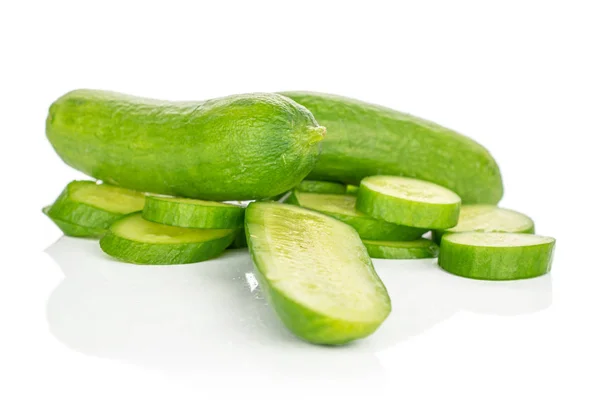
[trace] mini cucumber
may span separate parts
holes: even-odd
[[[147,196],[142,214],[143,218],[149,221],[174,226],[194,228],[213,229],[233,229],[243,227],[245,208],[240,206],[218,202],[183,198],[176,198],[153,196]]]
[[[412,241],[380,241],[362,240],[369,254],[372,258],[389,259],[412,259],[433,258],[437,257],[439,249],[437,245],[433,241],[426,239],[419,239]]]
[[[460,210],[458,223],[455,227],[445,230],[433,231],[433,240],[439,243],[442,235],[446,233],[467,232],[495,232],[518,233],[534,233],[535,231],[533,220],[524,214],[511,210],[491,205],[464,205]]]
[[[42,212],[52,220],[57,226],[66,236],[88,238],[100,238],[105,234],[106,230],[102,229],[98,229],[81,226],[50,217],[48,213],[50,206],[42,208]]]
[[[356,210],[355,206],[357,197],[350,195],[320,194],[314,193],[304,193],[295,190],[286,202],[317,211],[333,217],[353,227],[362,239],[373,240],[391,240],[395,241],[414,240],[421,237],[427,230],[416,228],[399,225],[376,219]]]
[[[249,248],[254,262],[256,275],[263,291],[278,315],[290,331],[300,338],[315,344],[341,344],[370,335],[377,329],[390,313],[391,305],[387,290],[374,270],[370,257],[355,230],[340,221],[320,213],[292,205],[269,202],[256,202],[249,205],[246,214],[245,225]]]
[[[321,181],[303,180],[300,184],[296,186],[295,190],[302,192],[318,193],[331,194],[346,194],[346,185],[341,183],[333,182]]]
[[[142,218],[142,213],[138,212],[124,217],[112,225],[107,233],[100,241],[100,246],[104,252],[122,261],[130,263],[152,265],[186,264],[202,261],[213,258],[219,255],[230,245],[234,238],[235,231],[227,229],[203,229],[175,227],[151,222]]]
[[[463,232],[445,234],[442,238],[438,263],[445,270],[453,274],[469,278],[489,280],[509,280],[529,278],[542,275],[550,271],[555,243],[554,238],[522,233],[495,233]]]
[[[409,178],[393,176],[372,176],[362,179],[357,196],[356,208],[361,211],[375,218],[406,226],[430,229],[444,229],[457,225],[461,201],[460,197],[448,189],[429,182]]]
[[[47,211],[47,215],[53,220],[98,230],[107,230],[111,224],[125,215],[134,212],[142,210],[144,206],[144,195],[138,192],[106,184],[98,184],[92,181],[73,181],[67,185],[56,201]]]

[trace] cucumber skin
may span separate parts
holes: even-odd
[[[410,247],[410,242],[406,242],[408,247],[402,247],[386,246],[373,241],[364,240],[363,242],[369,254],[372,258],[389,259],[413,259],[436,258],[439,252],[439,247],[432,241],[425,239],[419,239],[413,242],[418,242],[418,246]]]
[[[282,193],[300,183],[316,163],[325,129],[319,126],[309,111],[286,97],[275,94],[254,94],[238,95],[201,102],[170,102],[147,99],[111,92],[88,90],[77,90],[65,94],[51,105],[46,123],[46,134],[55,150],[65,163],[89,175],[115,185],[139,191],[210,200],[245,200],[269,197]]]
[[[48,206],[43,208],[42,212],[52,221],[53,221],[58,228],[62,231],[64,235],[72,237],[85,238],[90,238],[94,239],[101,238],[107,231],[103,229],[90,228],[53,218],[48,215],[48,211],[51,206]]]
[[[322,144],[322,151],[316,166],[309,175],[308,179],[338,181],[357,185],[363,177],[377,175],[395,175],[411,177],[432,182],[448,188],[460,196],[464,204],[497,204],[503,196],[503,185],[499,168],[494,159],[484,147],[468,137],[428,121],[384,107],[330,94],[306,92],[282,92],[287,96],[308,108],[319,122],[328,128],[327,136]]]
[[[346,185],[340,183],[323,181],[318,181],[304,180],[294,189],[303,192],[317,193],[330,194],[346,194]]]

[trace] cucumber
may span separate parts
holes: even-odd
[[[243,94],[200,102],[169,102],[135,97],[117,93],[93,90],[78,90],[67,93],[51,105],[46,123],[46,134],[58,155],[69,165],[89,175],[115,185],[146,192],[209,200],[239,200],[264,198],[280,194],[299,184],[315,165],[325,131],[306,108],[283,96],[276,94]]]
[[[202,261],[213,258],[221,254],[232,242],[236,232],[229,229],[200,229],[175,227],[151,222],[142,218],[142,212],[137,212],[124,217],[112,225],[107,233],[100,241],[100,246],[104,252],[122,261],[130,263],[152,265],[186,264]]]
[[[542,275],[550,271],[555,243],[554,238],[522,233],[495,233],[464,232],[460,233],[445,234],[442,238],[438,263],[445,270],[453,274],[469,278],[489,280],[509,280],[529,278]]]
[[[362,239],[373,240],[392,240],[396,241],[413,240],[420,238],[426,231],[425,229],[409,227],[395,224],[373,218],[355,209],[356,200],[356,196],[348,195],[342,195],[307,193],[299,192],[295,190],[286,202],[317,211],[335,218],[353,227]]]
[[[443,234],[447,232],[495,232],[518,233],[534,233],[535,229],[533,220],[524,214],[511,210],[489,205],[467,205],[460,208],[458,224],[454,227],[446,230],[433,231],[433,238],[438,244]]]
[[[321,344],[343,344],[369,335],[375,331],[391,312],[391,304],[387,291],[374,269],[370,258],[356,231],[349,226],[326,215],[292,205],[269,202],[256,202],[249,205],[246,212],[245,228],[251,255],[254,262],[256,275],[264,293],[287,328],[298,337],[312,343]]]
[[[340,183],[323,181],[318,181],[304,180],[297,186],[296,186],[295,190],[302,192],[318,193],[333,194],[346,194],[346,185]]]
[[[393,223],[414,227],[430,229],[444,229],[457,225],[461,202],[460,197],[448,189],[432,183],[410,178],[390,176],[373,176],[362,179],[357,196],[356,208],[361,211],[373,217]]]
[[[391,259],[412,259],[433,258],[437,257],[439,249],[437,245],[433,241],[426,239],[419,239],[412,241],[378,241],[362,240],[369,254],[372,258]]]
[[[52,220],[57,226],[66,236],[88,238],[100,238],[105,234],[106,230],[102,229],[98,229],[86,227],[63,221],[62,220],[53,218],[48,215],[48,212],[51,206],[47,206],[42,209],[42,212]]]
[[[453,131],[428,121],[384,107],[330,94],[303,92],[285,92],[284,94],[308,108],[319,122],[327,127],[328,133],[322,144],[322,151],[316,166],[309,175],[309,179],[336,181],[357,185],[363,177],[377,175],[395,175],[411,177],[432,182],[451,189],[459,195],[465,204],[481,203],[497,204],[503,196],[503,186],[499,168],[494,159],[486,149],[471,139]]]
[[[244,217],[245,207],[211,201],[181,198],[174,198],[154,196],[147,196],[142,216],[145,220],[167,225],[183,227],[211,229],[229,229],[242,228],[244,223]]]
[[[248,248],[245,232],[243,228],[236,231],[234,239],[228,248],[231,249]]]
[[[54,203],[47,211],[47,215],[54,221],[59,221],[99,231],[108,229],[113,222],[130,213],[143,210],[144,204],[144,195],[141,193],[107,184],[98,184],[92,181],[74,181],[69,183]]]
[[[346,190],[346,192],[347,194],[356,195],[358,192],[359,187],[355,185],[347,185]]]

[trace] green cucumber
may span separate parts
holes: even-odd
[[[142,212],[137,212],[124,217],[112,225],[107,233],[100,241],[100,246],[104,252],[122,261],[135,264],[158,265],[183,264],[198,262],[213,258],[219,255],[230,245],[234,238],[235,230],[223,229],[203,229],[175,227],[151,222],[142,218]]]
[[[234,239],[228,248],[231,249],[248,248],[245,232],[243,228],[236,231]]]
[[[57,226],[66,236],[88,238],[100,238],[105,234],[106,230],[102,229],[98,229],[86,227],[75,224],[51,217],[47,214],[51,206],[47,206],[42,209],[42,212],[52,220]]]
[[[346,192],[347,194],[356,195],[358,192],[359,187],[355,185],[347,185],[346,190]]]
[[[317,211],[335,218],[353,227],[362,239],[373,240],[388,240],[395,241],[414,240],[421,237],[426,231],[425,229],[409,227],[395,224],[373,218],[355,209],[357,197],[350,195],[321,194],[313,193],[305,193],[295,190],[285,202]]]
[[[463,232],[445,234],[442,238],[438,263],[445,270],[453,274],[469,278],[489,280],[509,280],[529,278],[542,275],[550,271],[555,243],[554,238],[522,233],[495,233]]]
[[[107,184],[98,184],[92,181],[74,181],[69,183],[54,203],[47,211],[47,215],[53,220],[98,230],[107,230],[111,224],[125,215],[134,212],[143,210],[144,204],[144,195],[141,193]]]
[[[494,159],[485,148],[471,139],[451,130],[417,117],[373,104],[329,94],[304,92],[285,92],[284,94],[308,108],[319,122],[327,127],[328,133],[322,144],[322,151],[316,166],[309,175],[309,179],[338,181],[357,185],[363,177],[377,175],[396,175],[416,178],[432,182],[451,189],[459,195],[465,204],[483,203],[496,205],[502,197],[503,187],[500,171]]]
[[[455,227],[445,230],[433,231],[433,238],[438,244],[443,234],[447,233],[466,232],[494,232],[517,233],[535,233],[535,229],[533,220],[524,214],[511,210],[491,205],[464,205],[460,210],[458,223]]]
[[[174,198],[155,196],[147,196],[142,214],[143,218],[149,221],[174,226],[194,228],[213,229],[231,229],[244,227],[244,216],[245,208],[237,205],[202,200],[181,198]]]
[[[439,249],[437,245],[433,241],[426,239],[419,239],[412,241],[378,241],[362,240],[369,254],[372,258],[391,259],[412,259],[433,258],[437,257]]]
[[[302,192],[318,193],[333,194],[346,194],[346,185],[336,182],[318,181],[304,180],[297,186],[296,186],[295,190]]]
[[[245,225],[249,248],[254,262],[256,275],[264,293],[287,328],[298,337],[312,343],[321,344],[341,344],[370,335],[377,329],[390,313],[391,305],[387,291],[374,269],[370,258],[356,231],[349,226],[326,215],[292,205],[269,202],[254,202],[247,207]]]
[[[457,225],[461,201],[460,197],[448,189],[432,183],[410,178],[391,176],[372,176],[362,180],[358,192],[356,204],[357,209],[373,217],[393,223],[414,227],[430,229],[444,229]]]

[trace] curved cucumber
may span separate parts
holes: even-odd
[[[42,208],[42,212],[52,220],[57,226],[66,236],[88,238],[100,238],[105,234],[106,230],[102,229],[98,229],[86,227],[78,225],[50,217],[48,213],[50,206]]]
[[[256,273],[261,287],[284,324],[297,336],[309,342],[320,344],[343,344],[369,335],[375,331],[391,312],[390,300],[385,287],[373,268],[370,257],[355,230],[343,223],[320,213],[287,204],[257,202],[249,205],[246,214],[246,234]]]
[[[296,186],[295,190],[302,192],[318,193],[331,194],[346,194],[346,185],[336,182],[318,181],[304,180],[297,186]]]
[[[243,227],[245,208],[240,206],[218,202],[183,198],[173,198],[153,196],[147,196],[142,216],[145,220],[167,225],[183,227],[211,229],[231,229]]]
[[[409,178],[390,176],[372,176],[362,180],[358,192],[356,204],[357,209],[375,218],[402,225],[430,229],[441,229],[453,227],[457,224],[461,201],[460,197],[448,189],[429,182]]]
[[[104,252],[122,261],[135,264],[158,265],[181,264],[198,262],[213,258],[219,255],[227,248],[234,238],[235,230],[229,230],[182,228],[159,224],[144,220],[140,212],[126,216],[113,224],[106,235],[100,241],[100,246]]]
[[[519,233],[490,233],[465,232],[459,233],[446,234],[442,238],[438,263],[445,270],[453,274],[470,278],[490,280],[508,280],[529,278],[542,275],[550,271],[555,242],[555,238]]]
[[[111,224],[125,215],[134,212],[142,210],[144,206],[144,195],[138,192],[106,184],[98,184],[92,181],[74,181],[69,183],[54,203],[47,211],[47,215],[53,220],[98,230],[107,230]]]
[[[372,258],[389,259],[414,259],[433,258],[437,257],[439,249],[437,245],[433,241],[426,239],[419,239],[412,241],[378,241],[362,240],[369,254]]]
[[[322,151],[316,166],[310,174],[309,179],[337,181],[358,184],[362,178],[375,175],[395,175],[412,177],[432,182],[451,189],[459,195],[465,204],[478,203],[497,204],[502,197],[503,187],[500,171],[494,159],[485,148],[471,139],[444,127],[402,112],[356,100],[328,94],[304,92],[287,92],[282,93],[305,106],[312,112],[319,122],[327,127],[328,133],[322,144]]]
[[[57,153],[67,164],[89,175],[115,185],[146,192],[210,200],[239,200],[264,198],[280,194],[300,183],[315,165],[325,131],[306,108],[281,95],[273,94],[244,94],[200,102],[169,102],[135,97],[117,93],[92,90],[76,90],[61,97],[51,105],[46,124],[46,134]]]
[[[309,193],[294,191],[286,202],[317,211],[335,218],[353,227],[362,239],[379,240],[396,240],[400,241],[409,240],[414,240],[421,237],[426,231],[425,229],[409,227],[395,224],[373,218],[355,209],[356,200],[356,196],[348,195],[340,195]]]

